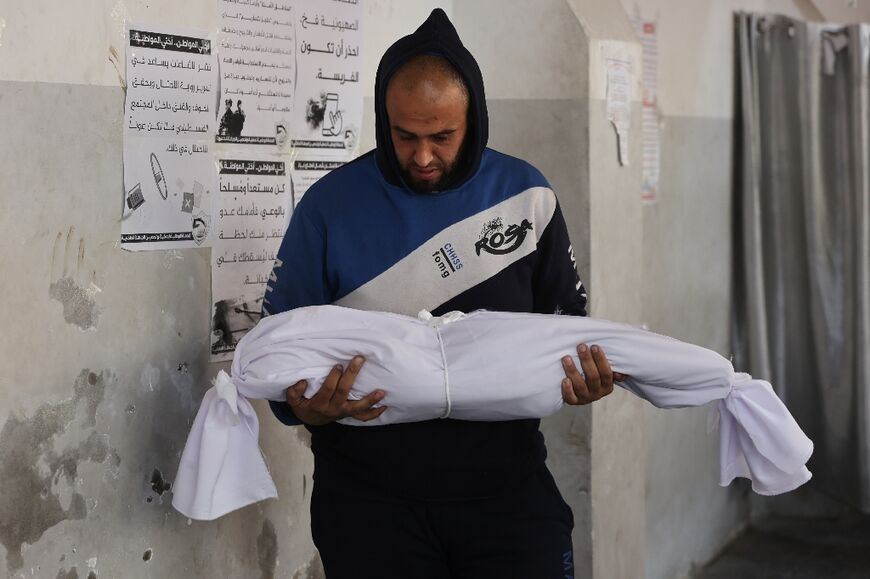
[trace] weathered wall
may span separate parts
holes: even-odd
[[[606,116],[606,90],[605,59],[614,58],[631,62],[633,70],[639,70],[641,65],[640,46],[636,43],[626,26],[607,40],[593,40],[590,49],[590,76],[593,80],[590,92],[590,163],[591,180],[590,195],[591,264],[590,281],[599,296],[590,313],[597,317],[638,324],[642,321],[642,300],[637,288],[642,287],[642,214],[638,198],[641,182],[639,138],[629,139],[629,165],[618,164],[616,132]],[[594,577],[603,579],[609,577],[630,578],[643,576],[647,539],[645,532],[643,417],[642,401],[618,388],[613,395],[593,405],[592,488],[593,495]],[[632,127],[635,135],[640,124],[640,81],[637,75],[632,90]]]
[[[222,569],[255,569],[273,564],[275,552],[258,550],[258,537],[291,536],[294,527],[285,514],[257,506],[210,525],[192,524],[169,508],[169,492],[185,434],[210,373],[206,358],[209,316],[207,256],[203,250],[133,254],[118,249],[122,92],[119,88],[48,83],[2,81],[0,85],[0,119],[8,136],[0,147],[0,172],[3,176],[3,229],[10,241],[0,260],[0,270],[5,271],[2,314],[7,329],[2,342],[4,404],[0,437],[0,542],[9,576],[52,577],[75,568],[79,576],[196,576],[219,576]],[[285,547],[285,563],[300,567],[312,557],[311,549]],[[286,511],[298,510],[303,501],[295,497],[285,505]]]
[[[117,69],[123,70],[123,23],[128,20],[210,29],[214,24],[213,3],[107,2],[56,8],[57,20],[41,17],[53,8],[47,3],[0,7],[0,83],[3,127],[18,139],[3,141],[2,159],[4,202],[3,225],[19,246],[3,255],[3,271],[22,272],[3,284],[8,296],[1,312],[12,326],[27,330],[3,336],[3,356],[13,370],[0,386],[10,402],[4,416],[2,477],[7,481],[28,480],[1,502],[7,565],[12,574],[100,574],[106,576],[205,576],[209,575],[316,576],[320,571],[309,536],[307,507],[311,462],[303,429],[285,429],[270,419],[262,420],[264,446],[283,499],[249,508],[209,524],[189,523],[170,509],[167,492],[190,420],[209,379],[218,369],[206,362],[209,308],[206,250],[130,254],[118,249],[123,95]],[[492,108],[492,145],[531,160],[547,174],[562,197],[584,278],[590,277],[589,234],[588,58],[585,37],[572,9],[561,0],[507,11],[497,2],[466,3],[452,15],[484,69]],[[544,426],[550,439],[551,463],[577,519],[578,562],[591,570],[591,507],[589,477],[591,410],[570,410]],[[379,54],[395,39],[415,27],[435,5],[453,12],[453,3],[366,1],[364,82],[368,85],[362,150],[372,145],[371,86]],[[529,18],[552,34],[528,38]],[[92,32],[86,35],[68,33],[58,22]],[[30,41],[34,36],[45,40],[36,50]],[[13,450],[30,444],[30,454]]]
[[[0,334],[0,518],[0,577],[285,577],[297,579],[323,577],[310,537],[308,507],[312,463],[304,429],[282,427],[260,406],[264,447],[282,498],[241,510],[212,523],[190,522],[170,508],[171,485],[183,443],[200,398],[219,366],[207,363],[210,311],[208,250],[127,253],[119,248],[122,183],[122,141],[123,93],[111,50],[123,72],[123,26],[125,20],[210,29],[215,26],[215,2],[204,0],[181,3],[165,1],[15,2],[0,0],[0,174],[0,227],[6,241],[0,260],[3,297],[0,309],[5,331]],[[363,80],[370,88],[379,54],[394,39],[417,26],[435,5],[450,9],[450,2],[367,1]]]
[[[643,319],[651,329],[711,348],[726,356],[730,355],[731,253],[731,214],[734,80],[733,12],[737,10],[781,13],[807,20],[825,20],[826,14],[854,21],[870,19],[870,6],[863,2],[851,9],[845,0],[734,0],[710,2],[687,0],[622,0],[626,13],[657,21],[658,40],[658,100],[661,134],[661,177],[658,203],[643,207]],[[688,576],[691,570],[712,558],[749,518],[748,486],[739,482],[724,490],[718,486],[718,437],[705,435],[708,408],[674,410],[665,412],[644,406],[646,478],[647,579],[674,579]]]
[[[7,241],[0,255],[2,278],[0,373],[0,569],[11,577],[317,577],[322,575],[308,529],[311,460],[304,429],[286,429],[264,414],[262,440],[282,499],[251,507],[209,524],[190,523],[169,507],[169,493],[181,446],[199,400],[217,366],[208,364],[209,275],[206,249],[130,254],[119,249],[121,189],[123,26],[127,20],[209,29],[216,23],[213,1],[124,0],[0,2],[0,225]],[[686,0],[623,0],[626,11],[659,20],[659,103],[662,115],[662,172],[659,203],[642,208],[638,202],[639,166],[617,167],[613,131],[604,120],[601,57],[607,41],[622,41],[632,51],[625,15],[614,2],[483,0],[463,2],[365,0],[363,80],[367,93],[362,151],[373,145],[372,87],[378,57],[391,42],[418,25],[435,5],[446,9],[482,65],[490,101],[492,146],[532,161],[547,175],[560,197],[596,315],[649,324],[651,328],[728,353],[732,89],[732,9],[774,11],[814,20],[847,13],[866,21],[867,5],[856,11],[807,0],[735,0],[705,4]],[[579,577],[675,578],[711,557],[746,519],[746,496],[741,486],[726,490],[717,487],[716,438],[704,438],[706,409],[659,412],[619,392],[593,408],[567,409],[545,423],[551,466],[576,518],[575,551]]]
[[[304,429],[285,429],[263,414],[261,439],[282,498],[233,513],[215,523],[189,523],[169,507],[169,492],[181,446],[200,397],[218,367],[207,363],[209,270],[206,250],[131,254],[118,249],[121,169],[123,26],[127,20],[209,29],[214,26],[213,3],[106,2],[57,7],[44,2],[0,8],[0,120],[7,136],[0,151],[4,208],[1,219],[15,250],[2,254],[2,271],[21,272],[3,282],[7,297],[0,312],[11,326],[24,330],[3,335],[0,352],[11,372],[4,374],[0,392],[9,402],[0,439],[0,480],[16,491],[0,498],[0,542],[10,576],[212,576],[315,577],[322,573],[307,530],[311,461]],[[560,194],[584,279],[592,276],[590,228],[589,73],[588,42],[571,6],[560,0],[533,5],[517,2],[507,12],[499,1],[453,4],[448,2],[366,1],[364,83],[368,86],[362,150],[373,144],[371,84],[379,55],[393,40],[415,27],[435,5],[448,9],[486,74],[492,114],[492,145],[539,165]],[[592,568],[591,408],[569,410],[545,424],[553,469],[575,514],[578,576],[589,576]],[[637,502],[623,501],[620,488],[613,504],[597,510],[598,523],[614,534],[640,516]],[[640,445],[634,443],[625,463],[639,464]],[[601,482],[613,476],[612,461],[602,461]],[[602,204],[607,220],[618,221],[614,205]],[[528,37],[529,23],[550,33]],[[87,36],[66,31],[89,29]],[[599,127],[601,138],[614,138]],[[44,41],[33,49],[34,36]]]

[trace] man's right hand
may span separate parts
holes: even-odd
[[[324,425],[348,417],[352,417],[361,421],[367,421],[377,418],[386,410],[385,406],[373,408],[375,404],[382,400],[385,394],[382,390],[377,390],[359,400],[348,400],[348,395],[364,362],[364,358],[356,355],[345,370],[338,364],[329,373],[319,391],[310,399],[303,396],[308,384],[305,380],[298,382],[286,390],[286,399],[296,417],[305,424],[315,426]]]

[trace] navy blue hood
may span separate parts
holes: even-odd
[[[386,91],[390,78],[410,58],[423,54],[432,54],[445,57],[457,70],[464,79],[469,95],[468,129],[464,148],[453,187],[457,187],[469,179],[477,170],[488,139],[488,117],[482,75],[475,59],[462,43],[455,28],[441,8],[433,10],[427,19],[415,32],[396,41],[386,52],[381,60],[376,74],[375,91],[376,135],[376,159],[380,169],[387,181],[395,185],[404,186],[394,150],[386,107]]]

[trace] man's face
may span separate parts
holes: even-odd
[[[460,158],[467,130],[467,101],[462,87],[453,82],[423,82],[410,90],[389,84],[386,96],[386,105],[394,148],[404,180],[415,192],[432,192],[442,190],[449,186]]]

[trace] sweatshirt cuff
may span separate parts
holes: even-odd
[[[277,419],[284,424],[290,426],[299,425],[303,423],[296,417],[291,408],[287,403],[280,401],[276,401],[270,400],[269,403],[270,408]]]

